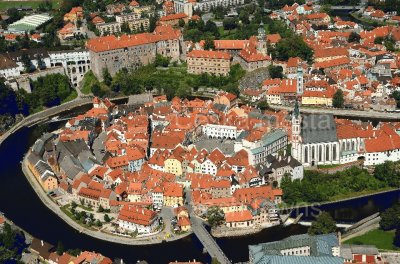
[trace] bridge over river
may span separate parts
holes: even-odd
[[[190,216],[191,226],[192,230],[197,237],[200,241],[211,257],[217,259],[219,263],[224,264],[231,264],[231,262],[216,242],[215,240],[206,229],[203,224],[203,221],[196,216],[193,211],[191,197],[192,199],[191,191],[186,189],[185,195],[187,202],[187,206]]]

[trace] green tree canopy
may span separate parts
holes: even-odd
[[[283,68],[280,66],[269,65],[268,68],[269,73],[271,78],[278,78],[282,79],[283,77]]]
[[[336,231],[336,223],[333,219],[330,214],[326,212],[322,212],[316,219],[317,220],[313,221],[308,231],[308,233],[312,235],[327,234],[332,233]]]
[[[355,32],[351,32],[351,33],[348,40],[351,43],[355,43],[353,42],[359,43],[359,42],[361,38],[359,34]]]
[[[56,252],[59,256],[64,255],[62,254],[66,251],[65,250],[63,243],[60,241],[58,241],[57,248],[56,247]]]
[[[213,206],[208,209],[206,214],[207,220],[210,225],[210,226],[215,227],[220,225],[224,223],[225,219],[225,215],[223,211],[219,207],[215,206]]]
[[[395,236],[393,243],[396,247],[400,248],[400,227],[399,227],[396,229]]]
[[[400,187],[400,162],[387,161],[382,164],[375,166],[374,175],[376,178],[384,182],[389,186],[394,187]]]
[[[344,106],[344,98],[343,91],[340,89],[338,89],[334,95],[333,98],[333,102],[332,100],[333,107],[338,108],[343,108]]]
[[[205,39],[204,46],[204,50],[214,50],[215,48],[214,39],[210,38],[212,37],[208,37]]]
[[[102,72],[103,78],[104,85],[105,83],[107,86],[111,85],[112,79],[111,75],[108,70],[108,68],[103,68]]]
[[[396,203],[391,207],[386,210],[382,213],[381,214],[380,227],[384,230],[390,230],[398,228],[400,228],[400,203]]]

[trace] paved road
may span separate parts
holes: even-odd
[[[74,100],[58,106],[53,107],[37,113],[28,116],[15,125],[0,137],[0,146],[6,138],[19,129],[23,127],[28,127],[38,123],[39,122],[46,120],[50,117],[71,109],[91,103],[92,98],[89,97],[85,98],[78,98]]]
[[[158,234],[155,235],[157,236],[138,238],[134,239],[130,238],[117,236],[108,234],[98,231],[90,230],[83,227],[76,222],[65,214],[55,202],[49,197],[45,193],[38,182],[30,171],[27,166],[27,161],[25,156],[22,165],[22,169],[25,176],[36,193],[45,206],[47,207],[54,213],[73,228],[92,237],[106,241],[120,244],[131,245],[142,245],[157,244],[162,243],[162,238],[158,239]],[[171,237],[166,241],[172,241],[180,239],[190,234],[191,233],[187,233],[180,236]]]
[[[400,121],[400,113],[391,113],[372,111],[359,111],[355,110],[337,109],[310,108],[300,107],[300,112],[308,114],[332,114],[336,116],[350,117],[367,118],[380,119],[387,120]],[[272,105],[270,106],[272,109],[283,110],[293,111],[293,106],[283,106]]]

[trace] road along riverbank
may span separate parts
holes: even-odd
[[[27,155],[26,154],[21,164],[23,173],[37,195],[45,206],[65,222],[79,232],[83,233],[94,238],[114,243],[128,245],[148,245],[159,244],[165,242],[169,242],[176,241],[191,235],[191,232],[186,232],[186,233],[165,238],[166,237],[159,237],[159,233],[155,234],[152,236],[140,238],[130,238],[108,234],[100,231],[96,231],[88,229],[82,226],[76,222],[63,212],[59,206],[46,194],[28,167]]]

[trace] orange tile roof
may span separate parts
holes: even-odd
[[[385,133],[385,134],[375,138],[365,140],[365,150],[368,152],[383,152],[398,149],[400,149],[400,136],[396,134],[390,135],[389,135]]]
[[[231,55],[229,53],[225,52],[208,50],[193,50],[187,54],[187,57],[196,58],[202,58],[221,59],[229,60],[231,59]]]
[[[268,41],[272,43],[278,43],[281,39],[281,38],[280,34],[271,34],[266,36],[268,37],[266,38],[267,40]]]
[[[104,19],[100,18],[102,17],[97,16],[92,19],[92,23],[95,24],[104,23],[105,22]]]
[[[134,0],[130,2],[129,6],[136,7],[140,6],[138,5],[140,4],[136,1]]]
[[[348,56],[349,54],[348,49],[346,48],[327,48],[325,49],[318,49],[314,50],[314,57],[317,58],[335,57],[340,56]]]
[[[325,13],[312,13],[314,14],[309,14],[304,16],[305,19],[308,20],[313,20],[326,19],[324,18],[329,17],[329,15]]]
[[[345,58],[339,58],[326,61],[314,63],[314,67],[317,68],[328,68],[342,65],[346,65],[350,63],[350,59],[347,57],[343,57]]]
[[[254,218],[249,210],[244,210],[240,212],[227,212],[225,215],[225,220],[227,223],[236,222],[245,222],[250,221]]]
[[[174,39],[178,39],[180,35],[179,31],[174,30],[171,26],[165,25],[156,27],[154,33],[144,33],[129,35],[123,35],[119,37],[115,36],[116,35],[105,36],[89,39],[86,44],[86,47],[90,50],[94,52],[101,52],[105,51],[125,48],[153,43],[160,41]]]
[[[177,225],[181,227],[185,226],[189,226],[191,225],[190,222],[189,218],[184,216],[182,217],[180,217],[177,224],[179,224]]]
[[[187,18],[187,15],[184,13],[175,13],[177,14],[172,14],[165,16],[161,17],[160,20],[160,21],[164,22],[166,21],[177,20]]]
[[[151,224],[155,219],[157,214],[154,211],[132,205],[124,205],[121,209],[119,213],[118,218],[120,220],[142,225],[147,226],[151,225]]]
[[[248,42],[248,40],[214,40],[215,49],[218,50],[239,50],[244,49]],[[200,45],[202,45],[201,42]],[[204,41],[203,42],[204,44]]]
[[[271,200],[272,201],[274,201],[276,196],[282,196],[282,189],[274,189],[270,186],[269,185],[265,185],[265,186],[250,188],[243,188],[236,190],[233,194],[233,195],[238,201],[246,203],[250,203],[254,198],[267,198]]]
[[[183,197],[183,185],[177,183],[167,182],[165,183],[164,184],[164,196],[173,197]]]

